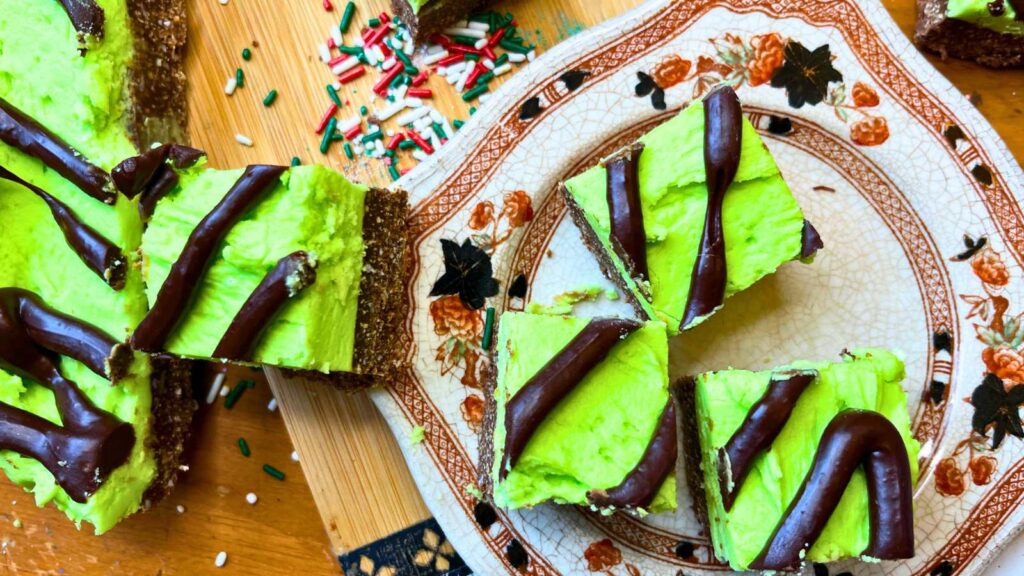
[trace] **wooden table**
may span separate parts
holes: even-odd
[[[66,573],[195,574],[214,570],[213,559],[222,550],[229,554],[224,573],[337,573],[336,553],[373,541],[428,516],[389,431],[365,395],[344,396],[334,391],[297,382],[266,381],[256,372],[241,370],[229,375],[229,384],[248,377],[258,382],[231,411],[218,404],[204,409],[198,418],[195,451],[175,493],[148,513],[134,516],[103,537],[80,533],[53,508],[38,509],[27,494],[5,482],[0,485],[0,567],[11,573]],[[189,0],[191,41],[190,68],[193,143],[207,150],[214,167],[236,166],[251,162],[286,162],[295,154],[305,162],[324,162],[374,184],[390,181],[377,162],[347,164],[336,150],[325,160],[310,127],[326,104],[324,87],[330,75],[316,58],[315,45],[340,15],[323,11],[319,0],[232,0],[224,7],[216,0]],[[945,62],[929,57],[962,91],[980,97],[979,108],[996,127],[1020,161],[1024,156],[1024,71],[996,73],[962,62]],[[513,11],[523,28],[532,32],[542,48],[639,4],[642,0],[511,0],[498,3],[498,9]],[[913,0],[883,0],[906,34],[911,34],[914,20]],[[464,118],[465,105],[435,78],[435,107]],[[224,80],[241,64],[247,72],[246,87],[230,98],[223,95]],[[384,0],[359,0],[358,22],[386,8]],[[270,463],[287,473],[284,483],[261,472],[262,463]],[[270,88],[279,90],[278,101],[268,110],[259,103]],[[236,132],[252,137],[256,146],[246,149],[234,141]],[[241,62],[240,49],[258,43],[251,62]],[[238,437],[246,438],[253,451],[248,459],[237,448]],[[282,406],[279,412],[267,411],[272,389]],[[293,442],[302,459],[301,466],[290,459]],[[254,507],[244,500],[249,491],[260,497]],[[365,96],[371,78],[359,86]]]

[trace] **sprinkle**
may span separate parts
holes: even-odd
[[[224,88],[224,93],[230,96],[234,93],[237,87],[237,82],[236,78],[232,76],[228,79]]]
[[[328,94],[333,102],[337,107],[341,107],[343,105],[338,94],[336,89],[331,83],[325,86]]]
[[[329,148],[332,136],[333,136],[337,122],[336,118],[332,117],[329,118],[327,126],[323,134],[319,148],[322,154],[326,154]]]
[[[252,139],[242,134],[238,133],[235,136],[235,141],[247,147],[252,147],[253,143]]]
[[[360,107],[360,114],[364,116],[365,116],[368,114],[368,110],[367,106],[364,105]]]
[[[348,140],[354,140],[362,131],[361,126],[357,125],[345,132],[343,132],[344,137]]]
[[[433,154],[434,150],[432,146],[428,143],[418,134],[414,131],[408,131],[406,134],[418,147],[428,154]]]
[[[393,180],[398,180],[401,176],[399,172],[397,170],[394,165],[389,165],[388,167],[388,171]]]
[[[422,71],[412,79],[412,86],[416,87],[420,86],[427,81],[427,71]]]
[[[350,82],[361,76],[365,73],[365,68],[361,67],[356,67],[343,74],[338,76],[338,81],[343,84]]]
[[[257,503],[258,499],[257,495],[255,493],[251,492],[246,494],[245,498],[247,503],[251,505],[255,505]]]
[[[389,141],[386,146],[387,149],[393,151],[398,147],[401,142],[405,140],[405,136],[400,133],[394,135]]]
[[[263,471],[269,475],[280,481],[283,481],[285,477],[285,474],[276,468],[268,464],[264,464],[262,467]]]
[[[227,553],[224,551],[220,551],[216,556],[214,564],[218,568],[222,567],[226,564],[227,560]]]
[[[324,10],[329,12],[333,10],[333,5],[330,0],[323,0],[323,4]]]
[[[489,89],[486,84],[482,84],[464,93],[462,96],[463,101],[468,102],[487,92]]]
[[[237,68],[235,73],[236,87],[240,88],[244,87],[244,73],[241,68]]]
[[[421,150],[417,149],[413,150],[412,154],[415,159],[421,162],[426,161],[430,156]]]
[[[504,38],[509,28],[501,28],[494,33],[488,41],[487,45],[492,48],[499,45]]]
[[[336,75],[340,75],[354,68],[360,64],[360,61],[358,57],[350,55],[331,66],[331,72]]]
[[[243,438],[239,438],[237,442],[241,453],[244,457],[248,457],[252,454],[246,440]]]
[[[346,5],[339,26],[339,30],[344,33],[348,31],[355,11],[355,3],[352,1],[348,1]]]
[[[449,56],[448,56],[437,62],[438,67],[447,67],[465,60],[465,54],[454,54]]]
[[[373,141],[383,139],[383,132],[379,129],[375,131],[367,134],[362,137],[361,141],[365,144]]]
[[[511,69],[511,64],[505,63],[500,66],[496,67],[493,72],[493,76],[500,76],[510,71]]]
[[[179,505],[176,506],[176,509],[177,513],[181,514],[185,512],[186,510],[185,506],[179,504]]]
[[[255,386],[255,382],[251,380],[243,380],[238,383],[231,391],[225,400],[225,408],[230,409],[235,405],[240,398],[243,392],[248,388],[252,388]]]
[[[376,28],[380,26],[381,22],[379,18],[372,18],[368,21],[368,25],[372,28]]]
[[[226,375],[225,371],[218,371],[214,378],[206,398],[206,403],[209,405],[213,403],[220,391],[225,379]]]
[[[325,129],[330,120],[334,117],[334,115],[338,109],[338,105],[334,104],[331,104],[324,113],[321,118],[317,126],[315,133],[320,135]]]
[[[291,453],[290,457],[292,461],[297,462],[299,461],[299,456],[297,452],[293,450]]]
[[[419,108],[415,108],[398,117],[396,121],[398,125],[405,126],[413,123],[419,119],[429,115],[431,109],[428,107],[421,107]]]
[[[517,43],[509,39],[504,39],[504,38],[499,41],[499,46],[511,53],[526,54],[530,52],[531,48]]]
[[[406,107],[406,103],[403,101],[398,101],[381,110],[376,111],[376,116],[379,121],[386,121],[400,112]]]
[[[488,307],[486,311],[486,317],[484,331],[482,339],[482,348],[485,350],[489,350],[492,342],[494,321],[495,317],[495,309],[492,307]]]
[[[321,43],[318,47],[319,57],[325,64],[331,60],[331,55],[330,50],[326,43]]]
[[[455,37],[462,36],[474,38],[486,38],[486,31],[473,28],[454,27],[450,28],[446,28],[443,32],[450,37]]]
[[[271,399],[268,403],[267,407],[268,411],[269,411],[273,412],[277,410],[278,404],[276,398],[271,398]]]
[[[517,53],[513,52],[506,55],[510,61],[514,63],[523,63],[526,59],[526,54]]]
[[[267,107],[271,106],[277,98],[278,93],[276,89],[271,89],[263,99],[263,106]]]
[[[504,64],[509,61],[509,54],[503,53],[494,61],[495,67],[500,66]]]
[[[386,90],[390,83],[397,78],[402,71],[400,67],[395,67],[382,76],[380,80],[374,85],[373,90],[376,93],[382,96],[386,93]]]
[[[464,127],[465,122],[460,119],[455,119],[452,123],[456,129],[461,129],[463,125]]]
[[[244,48],[241,53],[243,60],[247,61],[251,60],[252,54],[251,50],[248,48]]]
[[[231,389],[227,386],[225,386],[220,389],[218,396],[222,397],[226,397]]]
[[[351,146],[347,141],[344,145],[344,152],[346,156],[349,160],[353,160],[354,156],[353,151]]]

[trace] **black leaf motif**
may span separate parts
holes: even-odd
[[[936,405],[940,404],[944,400],[945,396],[946,384],[936,380],[931,380],[929,387],[929,397],[932,403]]]
[[[529,99],[522,105],[519,117],[522,120],[529,120],[537,116],[543,109],[540,104],[540,98],[536,96]]]
[[[635,89],[637,97],[645,97],[651,94],[657,87],[657,85],[651,76],[643,72],[637,72],[637,74],[639,81]]]
[[[976,164],[971,170],[972,174],[978,182],[987,187],[993,186],[994,179],[990,169],[985,164]]]
[[[1007,392],[1001,379],[994,374],[989,373],[974,391],[971,398],[971,402],[974,408],[974,413],[972,419],[972,427],[976,433],[987,437],[987,432],[990,427],[993,429],[992,448],[997,449],[1007,434],[1020,438],[1024,438],[1024,432],[1019,413],[1019,407],[1024,401],[1024,386],[1018,386],[1011,389]]]
[[[663,111],[667,109],[665,98],[665,91],[660,87],[656,87],[651,97],[652,104],[655,109]]]
[[[933,346],[937,351],[942,350],[952,353],[952,337],[948,331],[943,331],[941,332],[937,332],[933,334]]]
[[[486,530],[497,521],[497,515],[493,507],[482,501],[478,501],[474,508],[474,518],[476,522],[482,529]]]
[[[774,115],[771,115],[769,119],[768,131],[773,134],[780,135],[785,135],[792,131],[793,128],[791,119]]]
[[[680,541],[676,546],[674,550],[675,555],[679,558],[684,559],[692,558],[694,554],[695,549],[693,544],[689,542],[685,541]]]
[[[433,286],[429,296],[437,296],[458,294],[463,303],[471,309],[480,309],[484,307],[487,298],[498,294],[498,282],[492,277],[493,271],[491,260],[488,254],[476,246],[467,238],[461,246],[452,240],[441,239],[445,268],[445,272]]]
[[[953,572],[953,566],[948,560],[944,560],[934,567],[930,572],[930,576],[951,576]]]
[[[526,567],[529,562],[529,557],[522,545],[517,539],[513,539],[506,548],[506,556],[510,564],[517,569],[522,569]]]
[[[560,78],[569,91],[574,91],[582,85],[586,78],[593,74],[589,71],[581,70],[571,70],[562,74]]]
[[[811,51],[798,42],[790,40],[784,50],[784,64],[772,75],[771,86],[786,89],[790,105],[795,108],[800,108],[805,104],[816,105],[822,102],[828,92],[829,82],[841,82],[843,77],[832,65],[832,57],[829,46],[825,44]]]
[[[508,296],[511,298],[520,298],[525,299],[527,293],[528,285],[525,274],[519,274],[513,281],[508,291]]]
[[[964,243],[966,250],[958,254],[952,258],[955,261],[964,261],[968,260],[985,247],[987,243],[987,237],[983,236],[976,240],[965,234],[964,237]]]
[[[950,147],[955,149],[957,145],[957,141],[966,137],[965,133],[963,131],[958,125],[950,124],[944,130],[943,134]]]

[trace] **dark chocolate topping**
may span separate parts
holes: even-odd
[[[643,508],[649,506],[654,499],[662,485],[674,469],[677,458],[677,425],[674,402],[670,398],[660,418],[654,434],[638,464],[630,471],[619,485],[606,491],[593,491],[587,495],[593,504],[603,507],[611,506],[619,508]]]
[[[826,428],[819,444],[811,470],[768,543],[749,568],[759,570],[782,570],[794,568],[801,563],[801,553],[815,542],[838,504],[855,470],[862,466],[867,480],[870,524],[870,540],[864,556],[885,560],[909,558],[914,555],[913,513],[911,476],[906,448],[900,433],[890,421],[878,413],[851,409],[839,413]]]
[[[727,277],[725,242],[722,219],[722,215],[725,193],[734,180],[740,162],[742,138],[742,110],[737,95],[731,87],[726,86],[715,90],[704,99],[705,132],[704,137],[704,155],[708,198],[705,222],[691,279],[691,283],[681,328],[685,328],[716,310],[723,303]]]
[[[105,15],[103,9],[93,0],[59,0],[61,4],[75,28],[80,34],[92,36],[99,38],[103,37],[104,27],[104,19]]]
[[[220,341],[213,354],[214,358],[237,360],[250,360],[253,347],[276,314],[285,306],[288,300],[316,281],[316,263],[310,259],[306,252],[298,251],[281,258],[273,269],[265,277],[245,302]]]
[[[1004,0],[994,0],[987,3],[987,9],[991,15],[997,17],[1001,16],[1005,13],[1005,9]]]
[[[612,348],[627,336],[641,327],[641,323],[631,320],[608,318],[592,320],[572,341],[545,364],[507,403],[505,417],[505,427],[506,435],[499,475],[504,478],[510,468],[514,466],[537,428],[554,408],[596,365],[603,361]]]
[[[819,234],[814,226],[809,221],[805,220],[802,231],[802,240],[800,258],[806,259],[812,256],[819,250],[825,247]]]
[[[113,470],[128,458],[135,440],[133,427],[98,409],[76,385],[62,376],[53,354],[65,355],[78,360],[97,373],[109,377],[112,372],[122,372],[132,360],[131,351],[91,326],[48,308],[35,294],[18,288],[2,288],[0,292],[0,368],[25,379],[35,381],[53,391],[63,426],[59,426],[36,415],[0,402],[0,447],[36,459],[53,474],[58,484],[77,502],[85,502]]]
[[[140,194],[139,211],[144,222],[148,221],[152,214],[158,201],[177,185],[179,178],[175,171],[193,166],[205,153],[201,150],[174,144],[167,144],[152,149],[141,155],[129,158],[123,161],[112,170],[111,176],[117,189],[130,199]]]
[[[813,371],[796,371],[772,374],[769,385],[763,396],[752,406],[742,424],[719,453],[718,473],[724,507],[726,511],[731,509],[739,490],[753,466],[755,458],[762,452],[768,449],[786,424],[798,399],[818,375]]]
[[[643,145],[636,145],[605,162],[607,177],[607,200],[609,207],[611,230],[611,236],[623,253],[623,259],[634,277],[649,279],[646,250],[646,238],[638,182],[639,159],[643,151]]]
[[[49,207],[68,244],[88,267],[107,282],[115,290],[123,289],[125,282],[127,261],[121,250],[94,229],[82,222],[72,210],[40,188],[26,181],[0,166],[0,179],[11,181],[28,189],[41,198]]]
[[[1024,21],[1024,0],[1008,0],[1010,4],[1013,8],[1015,12],[1015,16],[1014,19],[1018,21]]]
[[[0,140],[24,153],[37,158],[90,196],[109,204],[113,204],[117,195],[111,188],[109,175],[99,167],[92,164],[79,153],[58,137],[0,97]]]
[[[286,168],[277,166],[255,165],[247,167],[242,175],[212,211],[202,220],[191,234],[176,262],[172,266],[149,312],[136,329],[131,340],[133,347],[146,352],[159,352],[187,308],[195,289],[200,283],[209,263],[229,231],[245,213],[275,187]]]

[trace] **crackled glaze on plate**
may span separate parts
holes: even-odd
[[[699,574],[722,571],[696,521],[684,486],[678,513],[638,520],[622,515],[606,517],[569,507],[543,506],[528,511],[498,512],[495,524],[482,528],[474,520],[478,428],[483,408],[480,380],[487,359],[480,346],[485,314],[466,303],[483,298],[499,311],[552,302],[558,295],[592,286],[611,290],[569,219],[555,185],[663,120],[720,81],[731,82],[827,247],[811,265],[791,264],[733,299],[714,318],[672,342],[672,376],[728,366],[759,369],[801,358],[834,359],[844,347],[871,345],[899,348],[906,356],[908,393],[915,434],[924,445],[915,502],[917,557],[874,565],[850,561],[833,570],[867,574],[977,574],[1024,520],[1024,441],[1012,435],[1020,424],[1013,387],[1024,382],[1021,264],[1024,260],[1024,217],[1019,206],[1024,176],[990,126],[911,46],[876,1],[659,0],[572,39],[548,53],[509,82],[445,150],[400,182],[413,196],[414,279],[407,293],[412,310],[402,331],[413,369],[374,398],[399,439],[422,426],[425,441],[402,447],[428,505],[468,563],[481,574],[513,573],[522,559],[529,573]],[[631,313],[623,301],[601,297],[576,307],[579,314]],[[464,283],[431,293],[446,268],[471,268]],[[829,80],[823,87],[807,82],[799,71],[813,69]]]

